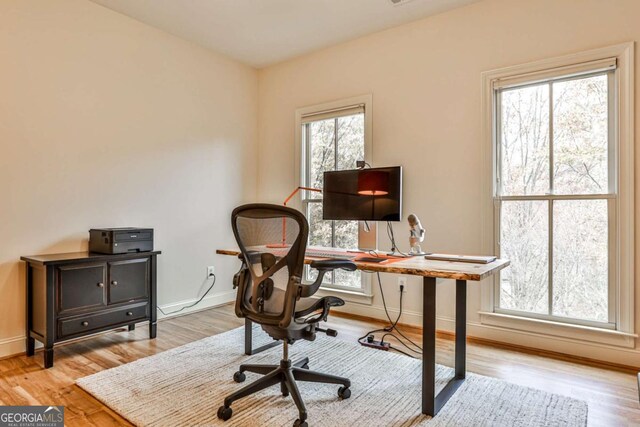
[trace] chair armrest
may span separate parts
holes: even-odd
[[[339,259],[325,259],[323,260],[312,261],[310,264],[311,268],[319,270],[331,271],[339,268],[348,271],[355,271],[356,267],[355,263],[349,260]]]

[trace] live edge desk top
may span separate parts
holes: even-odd
[[[473,281],[479,281],[489,277],[511,264],[509,260],[499,259],[487,264],[478,264],[463,262],[455,262],[435,260],[428,260],[421,256],[417,256],[387,263],[370,263],[354,261],[359,270],[365,270],[377,272],[401,274],[429,277],[449,279]],[[216,253],[222,255],[238,256],[240,254],[239,250],[228,250],[218,249]],[[305,263],[309,263],[320,258],[309,257],[305,257]]]
[[[358,269],[377,272],[423,276],[422,344],[422,413],[434,417],[465,380],[466,374],[466,322],[467,300],[467,281],[479,281],[492,275],[509,265],[509,260],[498,259],[488,264],[474,264],[470,263],[428,260],[421,256],[391,261],[387,263],[370,263],[354,261]],[[455,360],[455,374],[443,388],[436,393],[436,278],[456,279]],[[251,351],[251,325],[248,321],[245,325],[245,350],[248,342]],[[239,250],[216,250],[217,254],[235,256],[239,255]],[[305,257],[305,264],[320,258]],[[250,350],[247,354],[253,354]]]

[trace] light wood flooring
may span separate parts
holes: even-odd
[[[74,384],[78,378],[241,326],[244,322],[236,317],[229,305],[160,321],[158,327],[158,339],[147,340],[147,325],[139,325],[135,331],[120,330],[56,347],[54,367],[48,370],[43,369],[42,353],[38,351],[34,357],[19,356],[0,360],[0,405],[64,405],[66,425],[91,425],[106,426],[127,424],[127,422]],[[640,426],[640,410],[635,372],[589,365],[470,341],[467,347],[467,369],[472,372],[502,379],[514,383],[585,400],[589,403],[589,426]],[[337,316],[333,316],[328,326],[339,330],[338,339],[354,341],[367,331],[385,325],[377,321]],[[454,345],[450,338],[441,335],[437,341],[438,362],[452,367]],[[404,326],[405,335],[420,343],[420,330]],[[217,407],[212,407],[213,418]]]

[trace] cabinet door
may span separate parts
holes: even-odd
[[[106,274],[106,269],[104,264],[82,264],[78,265],[60,266],[56,268],[57,298],[57,310],[58,314],[65,314],[70,312],[94,309],[106,306],[106,294],[105,290]]]
[[[109,274],[109,285],[108,300],[109,304],[114,304],[149,298],[149,273],[150,263],[147,257],[142,259],[108,262]]]

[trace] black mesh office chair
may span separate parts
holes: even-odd
[[[300,381],[339,384],[338,397],[342,399],[350,398],[349,379],[308,370],[308,357],[293,363],[288,358],[288,345],[300,339],[314,341],[317,332],[323,332],[335,337],[336,331],[318,328],[319,321],[326,321],[330,308],[344,305],[344,301],[336,297],[310,298],[319,288],[326,273],[338,268],[353,271],[357,268],[352,261],[335,259],[315,261],[310,266],[318,271],[317,279],[311,284],[303,284],[304,258],[308,234],[308,224],[306,219],[299,211],[282,206],[265,204],[251,204],[237,207],[232,214],[232,228],[241,252],[242,268],[234,278],[234,284],[238,289],[235,308],[237,317],[245,317],[261,325],[262,329],[273,338],[283,341],[283,356],[279,365],[242,365],[233,377],[236,382],[245,382],[245,371],[257,373],[264,376],[225,398],[224,403],[218,410],[217,417],[227,421],[232,415],[231,403],[239,399],[279,383],[284,396],[291,395],[300,413],[293,426],[307,426],[307,412],[295,381]]]

